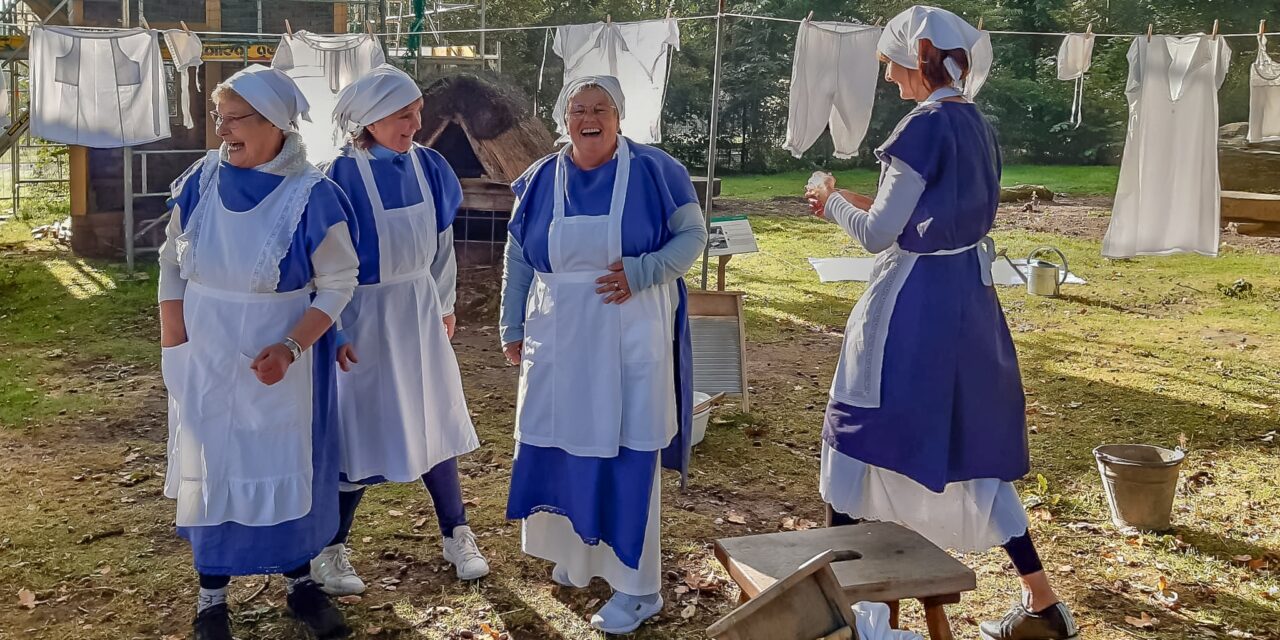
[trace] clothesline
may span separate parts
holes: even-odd
[[[724,13],[723,16],[766,21],[773,21],[794,24],[799,24],[805,21],[804,19],[794,19],[750,14]],[[994,35],[1052,36],[1060,36],[1071,35],[1071,33],[1059,32],[1046,32],[999,30],[983,30]],[[1241,37],[1256,37],[1260,35],[1280,35],[1280,32],[1255,33],[1238,33],[1226,34],[1218,33],[1218,37],[1234,38]],[[1147,35],[1145,34],[1116,34],[1094,33],[1094,37],[1115,38],[1132,38]],[[1152,34],[1156,35],[1168,35],[1166,34]]]

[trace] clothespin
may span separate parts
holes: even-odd
[[[1147,40],[1149,43],[1152,39],[1153,35],[1153,24],[1149,23],[1147,33]]]
[[[368,35],[373,36],[374,34],[373,23],[369,20],[365,20],[366,31]]]
[[[185,21],[179,21],[179,23],[184,32],[188,33],[186,34],[191,34],[191,31]]]
[[[611,26],[612,22],[611,14],[606,14],[606,24]]]
[[[980,16],[977,27],[978,30],[981,31],[984,29],[984,17]]]
[[[149,25],[145,17],[140,17],[139,21],[142,27],[147,30],[151,30],[150,29]]]
[[[1264,36],[1266,32],[1266,20],[1264,19],[1260,21],[1259,30],[1259,37]]]
[[[1088,35],[1093,35],[1093,26],[1092,22],[1089,22],[1086,31],[1087,36]]]
[[[883,17],[881,16],[882,17],[877,17],[873,25],[875,27],[879,27],[882,25],[883,21]]]
[[[1215,19],[1212,30],[1211,39],[1216,40],[1218,36],[1219,32],[1219,20]]]
[[[295,35],[292,29],[288,19],[285,19],[284,23],[287,36],[291,38]]]
[[[804,20],[805,22],[809,22],[813,19],[814,11],[810,10],[806,18]]]
[[[666,10],[666,14],[665,19],[667,20],[671,20],[672,18],[672,7],[669,5]]]

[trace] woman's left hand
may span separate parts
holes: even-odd
[[[293,357],[288,347],[281,343],[276,343],[263,349],[253,362],[251,367],[259,381],[268,386],[273,385],[283,379],[288,368],[293,362]]]
[[[624,271],[622,262],[618,261],[609,266],[610,274],[600,277],[595,282],[601,286],[597,288],[596,292],[605,296],[603,300],[605,304],[615,303],[620,305],[631,298],[631,290]]]
[[[451,341],[455,335],[456,327],[456,314],[450,314],[442,317],[448,339]]]

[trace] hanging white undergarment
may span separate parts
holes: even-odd
[[[314,164],[331,160],[337,156],[343,142],[336,134],[331,115],[337,102],[337,92],[386,61],[379,43],[367,34],[316,35],[303,30],[281,39],[272,61],[272,67],[282,70],[295,81],[309,103],[312,121],[299,122],[299,129],[306,147],[308,160]]]
[[[195,127],[191,106],[191,76],[195,75],[195,85],[198,91],[200,85],[198,68],[202,63],[202,43],[198,36],[192,32],[178,29],[172,29],[163,32],[166,45],[168,47],[175,72],[181,78],[176,82],[180,95],[180,109],[183,119],[183,126],[189,129]],[[193,73],[187,73],[193,69],[198,70]]]
[[[970,52],[970,70],[963,86],[964,96],[970,100],[974,100],[989,77],[994,59],[994,55],[990,32],[982,31],[979,40]]]
[[[1070,121],[1075,127],[1079,127],[1082,122],[1082,107],[1084,79],[1086,73],[1091,66],[1091,60],[1095,37],[1091,32],[1084,34],[1068,34],[1064,39],[1060,47],[1057,58],[1058,74],[1058,80],[1075,82],[1073,94],[1072,109]]]
[[[31,132],[35,136],[59,143],[101,148],[113,148],[143,144],[170,137],[168,99],[157,32],[139,29],[100,31],[88,31],[67,27],[38,26],[33,28],[31,46]]]
[[[1250,73],[1250,107],[1248,141],[1253,142],[1280,140],[1280,63],[1273,60],[1266,52],[1267,40],[1266,35],[1258,37],[1258,53]]]
[[[1220,218],[1220,189],[1217,148],[1219,119],[1218,90],[1225,79],[1232,53],[1224,38],[1201,34],[1187,37],[1136,37],[1129,51],[1130,72],[1126,90],[1129,107],[1129,125],[1111,220],[1103,242],[1102,255],[1113,258],[1193,252],[1208,256],[1218,254]]]
[[[602,23],[562,26],[557,28],[552,50],[565,61],[564,84],[587,75],[612,75],[618,79],[626,99],[626,116],[622,121],[622,133],[633,141],[646,144],[661,142],[661,118],[671,51],[680,49],[680,36],[678,22],[664,19],[629,23]],[[557,131],[564,136],[568,131]]]
[[[12,120],[10,112],[10,100],[8,86],[8,76],[0,70],[0,128],[7,128],[12,124]]]
[[[786,139],[782,146],[797,158],[810,148],[829,126],[834,146],[833,155],[838,158],[849,158],[856,154],[869,125],[879,73],[877,46],[882,29],[863,25],[835,22],[817,22],[805,21],[800,24],[796,42],[790,89]]]

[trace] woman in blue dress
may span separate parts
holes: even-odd
[[[231,640],[226,594],[231,575],[285,574],[288,610],[322,639],[349,635],[342,616],[310,576],[310,563],[337,531],[338,467],[334,322],[353,295],[358,269],[348,202],[337,186],[309,164],[296,125],[309,106],[293,81],[280,71],[252,64],[214,89],[216,131],[223,143],[174,181],[166,244],[161,248],[159,289],[163,375],[170,403],[166,496],[176,499],[178,534],[190,542],[201,585],[193,634],[198,640]]]
[[[358,505],[368,484],[422,481],[432,498],[442,536],[444,558],[455,566],[458,578],[472,581],[490,572],[467,522],[456,457],[479,447],[467,408],[456,358],[449,341],[453,334],[456,269],[452,224],[463,196],[459,181],[443,156],[412,141],[421,126],[422,93],[414,80],[399,68],[383,64],[344,89],[333,113],[339,129],[353,138],[325,171],[350,199],[361,235],[355,246],[360,260],[359,286],[342,315],[339,352],[338,394],[342,477],[339,530],[329,546],[312,563],[313,574],[331,596],[361,593],[366,587],[350,563],[346,544]]]
[[[987,640],[1066,640],[1079,634],[1068,610],[1053,591],[1030,538],[1026,513],[1011,482],[1029,470],[1023,391],[1015,350],[990,274],[994,245],[988,236],[999,204],[1001,157],[994,129],[957,86],[968,74],[969,55],[981,34],[953,13],[917,5],[888,22],[878,48],[887,67],[885,78],[899,87],[902,98],[919,102],[876,152],[884,167],[876,199],[834,189],[833,180],[810,189],[809,200],[817,215],[836,222],[877,257],[870,285],[851,313],[826,413],[819,489],[837,525],[863,519],[901,522],[941,547],[973,552],[1003,545],[1022,579],[1024,597],[1002,621],[984,623],[980,630]]]
[[[517,447],[506,517],[523,520],[522,548],[526,553],[554,562],[553,579],[564,586],[583,587],[600,576],[614,589],[614,596],[590,619],[593,627],[609,633],[629,633],[662,609],[659,466],[687,468],[691,410],[691,355],[682,276],[705,248],[706,229],[687,170],[659,149],[629,141],[618,132],[626,104],[616,77],[595,75],[567,83],[558,100],[554,116],[569,130],[570,145],[538,162],[512,185],[518,200],[509,226],[500,325],[504,354],[521,367],[516,420]]]

